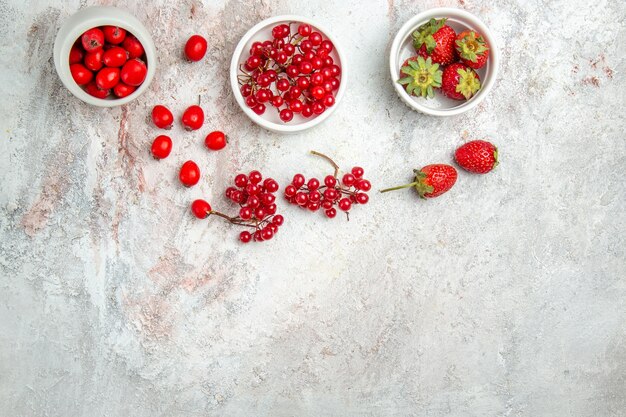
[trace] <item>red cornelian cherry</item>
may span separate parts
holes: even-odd
[[[208,149],[216,151],[224,148],[228,142],[226,136],[223,132],[219,131],[215,131],[208,134],[205,139],[205,144]]]
[[[100,70],[96,75],[95,81],[98,87],[102,89],[110,89],[114,87],[119,82],[120,78],[120,72],[119,68],[113,68],[107,67]]]
[[[188,60],[193,61],[199,61],[203,58],[206,53],[207,49],[207,42],[205,38],[199,35],[192,35],[188,40],[185,45],[184,51],[186,56]]]
[[[102,59],[105,66],[110,67],[120,67],[124,65],[128,58],[128,54],[126,50],[120,47],[115,46],[105,51]]]
[[[143,83],[147,75],[147,68],[144,62],[140,60],[135,58],[130,60],[126,62],[122,68],[121,73],[121,80],[126,84],[133,86],[138,86]]]
[[[166,158],[170,155],[172,148],[172,141],[170,137],[166,135],[158,135],[154,140],[152,144],[151,150],[152,154],[155,159],[162,159]]]
[[[102,48],[104,44],[105,39],[104,34],[99,28],[93,28],[88,30],[82,34],[81,39],[82,45],[86,52],[90,52],[98,50]]]
[[[72,64],[81,63],[84,57],[84,53],[82,49],[76,43],[75,46],[74,44],[70,50],[69,59],[70,66]]]
[[[195,185],[199,182],[200,178],[200,170],[197,164],[193,161],[189,160],[184,163],[180,169],[179,178],[182,184],[188,187]]]
[[[158,128],[165,129],[170,129],[173,123],[174,118],[170,110],[164,106],[160,105],[155,105],[152,111],[151,117],[153,122]]]
[[[182,117],[182,123],[186,131],[196,130],[201,128],[204,122],[204,113],[201,107],[197,105],[192,105],[185,110]]]
[[[130,59],[139,58],[145,53],[143,46],[139,40],[133,35],[128,34],[125,38],[122,43],[122,47],[128,52]]]
[[[200,219],[204,219],[210,215],[212,210],[210,204],[206,201],[201,199],[197,199],[192,202],[191,209],[193,213],[196,217]]]
[[[87,53],[84,59],[84,64],[88,69],[92,71],[96,71],[100,70],[103,66],[103,57],[104,53],[102,49],[98,49]]]
[[[104,34],[105,41],[110,44],[115,45],[122,43],[126,36],[126,30],[116,26],[103,26],[102,30]]]
[[[120,81],[113,89],[113,92],[115,96],[119,98],[123,98],[128,96],[133,93],[136,89],[136,87],[127,85]]]
[[[101,89],[96,85],[95,81],[92,81],[85,86],[85,91],[89,94],[97,98],[104,99],[110,94],[110,90]]]
[[[73,78],[75,82],[79,85],[84,85],[89,83],[93,78],[93,73],[83,65],[79,63],[70,65],[70,71]]]

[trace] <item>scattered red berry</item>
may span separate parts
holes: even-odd
[[[188,187],[195,185],[199,182],[200,176],[200,170],[197,164],[190,160],[185,162],[182,166],[179,174],[179,178],[182,184]]]
[[[216,151],[224,148],[227,143],[227,139],[224,133],[220,131],[215,131],[208,134],[205,139],[205,144],[208,149]]]
[[[425,166],[419,170],[414,170],[415,177],[414,182],[404,185],[381,190],[382,193],[405,188],[415,188],[421,198],[434,198],[446,192],[455,184],[457,177],[457,172],[454,167],[444,164],[433,164]]]
[[[170,137],[166,135],[160,135],[155,138],[152,144],[151,151],[155,159],[163,159],[169,156],[171,152],[172,148],[172,141]]]
[[[186,56],[188,60],[193,61],[198,61],[202,59],[206,53],[207,49],[207,43],[206,39],[199,35],[192,35],[188,40],[185,45],[184,51]]]
[[[206,200],[198,199],[192,202],[191,209],[193,213],[197,218],[202,219],[208,217],[211,213],[212,209],[210,205]]]
[[[192,105],[185,110],[182,117],[182,123],[186,131],[196,130],[202,127],[204,120],[204,113],[201,107],[197,105]]]
[[[164,129],[170,129],[172,126],[174,120],[173,115],[169,109],[164,106],[160,105],[156,105],[153,109],[151,115],[153,123],[159,128]]]
[[[482,140],[475,140],[467,143],[458,148],[455,153],[455,160],[462,168],[470,172],[481,174],[487,173],[494,169],[498,164],[498,151],[496,147],[489,142]]]

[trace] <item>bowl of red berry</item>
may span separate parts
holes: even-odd
[[[116,7],[95,6],[83,9],[68,18],[58,32],[54,47],[54,63],[60,79],[72,94],[87,103],[102,107],[111,107],[125,104],[135,99],[147,89],[156,71],[156,50],[149,33],[143,24],[130,13]]]
[[[463,10],[452,8],[436,8],[420,13],[408,21],[400,30],[393,41],[390,52],[390,67],[391,75],[396,91],[409,107],[423,113],[436,116],[451,116],[461,114],[474,108],[487,96],[497,77],[500,56],[493,36],[484,23],[473,15]]]
[[[327,30],[311,20],[303,17],[287,15],[273,17],[260,22],[245,34],[235,49],[230,68],[231,84],[236,101],[242,109],[254,122],[271,131],[283,133],[295,133],[315,126],[327,119],[336,108],[345,91],[346,79],[345,60],[340,48]]]

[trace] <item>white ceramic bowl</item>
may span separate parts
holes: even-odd
[[[435,8],[423,12],[410,19],[400,30],[394,39],[390,52],[390,65],[391,79],[398,94],[410,108],[423,113],[436,116],[451,116],[460,114],[470,110],[475,107],[484,99],[491,89],[496,79],[498,71],[500,56],[495,40],[488,28],[475,16],[463,10],[454,8]],[[430,99],[412,96],[407,93],[403,86],[397,83],[402,63],[408,58],[416,55],[412,42],[412,33],[422,25],[426,23],[433,18],[447,18],[447,24],[453,28],[457,33],[467,29],[477,30],[484,37],[490,48],[488,61],[485,66],[477,71],[481,81],[481,88],[471,100],[461,101],[449,99],[439,92],[435,92],[435,97]]]
[[[335,111],[343,96],[346,86],[346,62],[341,47],[328,30],[310,19],[294,15],[284,15],[273,17],[262,21],[250,29],[242,38],[236,47],[231,60],[230,73],[231,85],[235,99],[245,114],[257,124],[271,131],[281,133],[294,133],[314,127],[324,121]],[[245,104],[244,98],[241,94],[238,80],[239,68],[246,60],[249,55],[250,48],[254,42],[272,39],[271,31],[274,26],[284,23],[288,24],[291,22],[305,23],[311,25],[313,30],[321,33],[325,39],[329,39],[334,45],[333,51],[329,54],[333,59],[335,64],[341,68],[340,85],[335,94],[335,104],[327,109],[320,115],[314,115],[307,119],[295,113],[292,121],[285,123],[281,121],[275,108],[268,103],[264,115],[258,115]],[[292,25],[292,30],[296,29],[297,25]]]
[[[56,70],[61,80],[71,93],[88,104],[103,107],[111,107],[125,104],[140,96],[148,87],[155,74],[157,63],[155,46],[149,32],[139,20],[129,13],[116,7],[94,6],[81,10],[69,17],[60,29],[55,40],[54,51],[54,62]],[[75,42],[86,30],[103,25],[117,26],[126,30],[137,38],[144,48],[146,57],[147,73],[145,81],[129,96],[122,98],[111,97],[104,99],[97,98],[90,95],[73,80],[70,70],[69,55],[71,48]]]

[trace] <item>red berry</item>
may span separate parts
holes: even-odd
[[[81,42],[83,47],[85,51],[90,52],[95,51],[102,48],[104,44],[104,33],[98,28],[92,28],[83,33],[81,37]]]
[[[102,69],[97,73],[95,78],[97,86],[102,89],[110,89],[114,87],[118,83],[120,79],[120,72],[119,68],[113,68],[107,67]]]
[[[280,78],[276,83],[276,88],[280,91],[285,91],[289,89],[290,85],[288,80],[284,78]]]
[[[301,101],[296,99],[293,99],[289,104],[289,109],[295,113],[297,113],[301,112],[303,105]]]
[[[315,86],[311,91],[311,95],[316,99],[322,99],[325,97],[326,93],[326,92],[323,87],[319,86]]]
[[[247,231],[242,231],[239,236],[240,241],[243,243],[247,243],[251,241],[252,237],[251,233]]]
[[[262,234],[263,233],[259,230],[258,230],[254,233],[253,237],[254,241],[259,242],[263,241]]]
[[[287,197],[291,197],[295,195],[297,191],[297,189],[296,187],[292,185],[287,185],[289,186],[285,187],[285,196]]]
[[[197,105],[192,105],[185,110],[182,117],[182,123],[186,131],[196,130],[202,127],[204,120],[204,113],[201,107]]]
[[[455,160],[462,168],[470,172],[481,174],[487,173],[494,169],[498,164],[498,152],[496,147],[489,142],[482,140],[475,140],[467,143],[458,148],[455,153]]]
[[[315,190],[309,192],[309,201],[312,202],[319,202],[321,199],[321,194],[319,191]]]
[[[206,39],[199,35],[192,35],[188,40],[185,45],[184,51],[187,58],[191,61],[198,61],[202,59],[206,53],[207,49],[207,43]]]
[[[242,188],[246,186],[248,182],[248,177],[244,174],[238,174],[235,178],[234,182],[237,187]]]
[[[130,60],[126,62],[122,68],[121,73],[121,80],[126,84],[133,86],[138,86],[143,83],[146,77],[147,73],[147,68],[144,62],[140,60],[135,58]]]
[[[197,218],[202,219],[207,218],[212,210],[210,205],[206,200],[198,199],[192,202],[191,209],[193,213]]]
[[[265,217],[266,213],[264,208],[262,207],[257,207],[254,212],[254,216],[259,220],[261,220]]]
[[[346,186],[351,186],[355,183],[355,179],[354,175],[347,173],[349,174],[345,174],[342,178],[342,183]]]
[[[313,112],[311,105],[307,104],[306,104],[302,106],[301,114],[302,116],[307,118],[311,116],[312,116]]]
[[[83,59],[84,55],[84,53],[80,46],[76,45],[72,46],[69,56],[69,63],[72,64],[80,63]]]
[[[284,217],[281,215],[275,215],[272,219],[272,223],[278,226],[281,226],[284,222]]]
[[[107,43],[115,45],[122,43],[126,36],[126,30],[116,26],[104,26],[103,29],[104,37]]]
[[[272,105],[277,108],[281,107],[284,103],[284,100],[282,96],[279,95],[275,95],[277,96],[272,97],[271,102]]]
[[[282,109],[279,115],[282,121],[286,123],[287,122],[291,121],[293,118],[293,113],[292,111],[287,109]]]
[[[136,58],[140,58],[144,53],[144,49],[141,43],[135,36],[128,34],[125,38],[122,43],[122,47],[128,51],[129,58],[133,59]]]
[[[362,204],[366,204],[369,200],[369,198],[367,194],[363,193],[357,193],[356,195],[356,199],[357,203]]]
[[[329,53],[332,52],[333,49],[333,45],[331,41],[329,40],[323,40],[320,45],[320,49],[324,49],[325,50]]]
[[[335,187],[335,186],[337,182],[335,177],[331,175],[325,176],[324,183],[327,187],[331,188]]]
[[[126,50],[120,47],[115,46],[109,49],[104,52],[102,60],[107,67],[120,67],[124,65],[128,58],[128,54]]]
[[[334,218],[336,215],[337,214],[336,209],[332,208],[325,210],[325,213],[328,218]]]
[[[96,85],[95,81],[91,81],[85,88],[85,91],[89,94],[97,98],[103,99],[107,97],[110,93],[110,90],[107,90],[101,89]]]
[[[322,35],[318,32],[312,32],[309,37],[309,39],[314,46],[319,46],[322,42]]]
[[[334,188],[326,188],[328,189],[324,190],[324,198],[328,200],[333,201],[339,196],[339,192]]]
[[[113,94],[119,98],[121,98],[126,97],[133,93],[136,89],[136,87],[127,85],[122,82],[119,82],[113,89]]]
[[[275,192],[279,189],[279,185],[275,180],[271,178],[268,178],[264,180],[263,185],[266,190],[267,191],[271,193]]]
[[[364,171],[363,168],[359,167],[353,167],[351,170],[351,172],[354,176],[355,178],[359,179],[364,175]]]
[[[151,151],[155,159],[163,159],[169,156],[171,152],[172,148],[172,141],[170,137],[166,135],[158,135],[154,140],[152,144]]]
[[[252,218],[253,212],[251,208],[246,206],[245,206],[241,208],[239,212],[239,217],[244,220],[248,220]]]
[[[273,233],[271,228],[267,227],[265,227],[262,231],[262,235],[261,235],[263,240],[269,240],[273,237]]]
[[[343,211],[349,211],[351,207],[352,203],[349,198],[343,198],[341,199],[340,199],[338,204],[339,208]]]
[[[261,103],[251,109],[258,115],[262,115],[266,111],[266,107],[265,105]]]
[[[200,176],[200,171],[198,166],[194,161],[189,160],[184,163],[180,169],[179,178],[182,184],[188,187],[195,185],[199,182]]]
[[[328,94],[324,97],[323,102],[326,107],[330,107],[335,104],[335,99],[333,95],[332,94]]]
[[[96,71],[100,70],[103,66],[103,57],[104,53],[102,49],[100,49],[87,53],[84,60],[84,63],[87,68],[92,71]]]
[[[241,93],[243,97],[249,97],[252,92],[252,87],[249,85],[251,84],[243,84],[241,88]]]
[[[164,129],[170,129],[173,123],[173,116],[170,110],[164,106],[160,105],[155,105],[152,111],[152,120],[155,125],[159,128]]]
[[[261,172],[254,170],[250,172],[248,176],[249,180],[252,184],[257,184],[261,182],[262,178]]]
[[[259,186],[251,183],[247,185],[245,189],[246,193],[251,196],[255,196],[256,195],[261,191]]]
[[[260,195],[261,204],[265,206],[268,206],[274,203],[276,197],[273,194],[269,193],[264,193]]]
[[[371,189],[371,185],[370,181],[363,179],[359,179],[361,180],[357,180],[354,185],[358,189],[366,192],[370,190]]]
[[[313,71],[313,67],[310,61],[304,61],[300,63],[298,68],[300,73],[305,74],[309,74]]]
[[[310,25],[306,24],[300,24],[298,28],[298,31],[299,35],[304,37],[310,35],[312,30]]]
[[[298,192],[296,195],[296,203],[301,206],[305,206],[308,202],[308,196],[306,193],[302,192]]]
[[[219,131],[215,131],[208,134],[205,139],[205,144],[208,149],[216,151],[224,148],[228,142],[226,136],[223,132]]]
[[[93,73],[83,65],[78,63],[70,65],[70,71],[73,78],[75,82],[79,85],[84,85],[90,82],[93,78]]]
[[[298,189],[302,187],[304,185],[305,181],[305,179],[303,175],[301,174],[295,174],[292,180],[292,184]]]
[[[317,178],[312,178],[307,182],[307,186],[310,191],[316,190],[319,188],[320,184],[319,180],[315,179]]]

